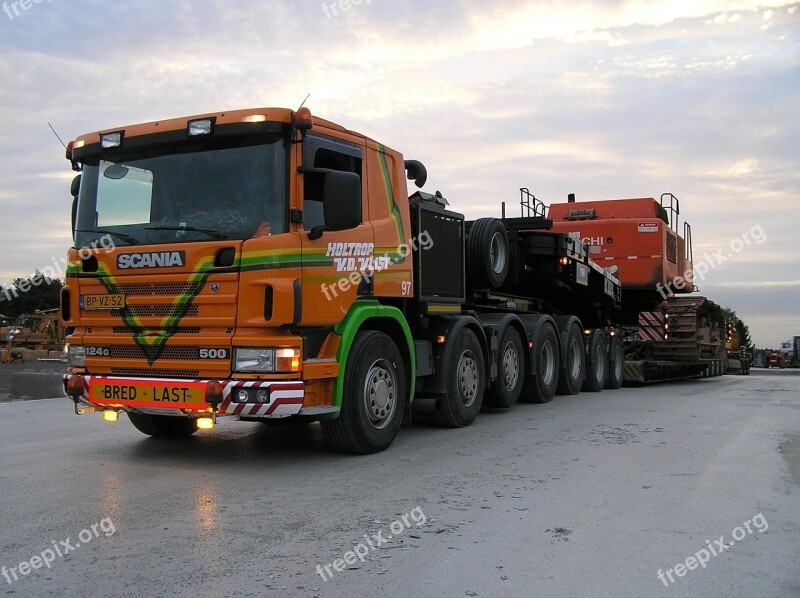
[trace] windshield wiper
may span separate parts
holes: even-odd
[[[177,231],[196,232],[203,233],[215,239],[228,239],[227,235],[222,234],[217,231],[209,229],[205,229],[189,226],[149,226],[144,228],[148,230],[173,231]]]
[[[76,233],[77,232],[97,233],[103,235],[112,235],[117,237],[121,239],[130,244],[139,244],[139,240],[130,235],[123,233],[108,230],[100,229],[76,229]]]

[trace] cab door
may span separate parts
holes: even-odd
[[[356,298],[372,294],[372,273],[375,261],[375,245],[374,232],[369,217],[366,187],[363,174],[364,148],[356,142],[326,135],[309,133],[302,146],[301,187],[303,217],[300,232],[302,251],[302,316],[300,324],[306,326],[329,326],[340,322]]]

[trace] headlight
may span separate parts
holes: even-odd
[[[275,371],[275,349],[235,349],[234,356],[234,370],[242,372],[260,372],[271,373]]]
[[[85,367],[85,363],[86,351],[84,346],[78,345],[70,345],[68,349],[68,365],[75,367]]]
[[[236,348],[234,352],[234,370],[240,372],[274,373],[279,372],[299,372],[300,352],[299,348]]]

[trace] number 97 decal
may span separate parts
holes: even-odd
[[[401,282],[401,286],[402,296],[406,296],[410,295],[412,286],[412,282],[410,281],[403,281]]]
[[[199,359],[225,359],[228,357],[229,353],[227,349],[223,348],[218,349],[214,348],[199,348]]]

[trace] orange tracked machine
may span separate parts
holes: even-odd
[[[574,235],[589,246],[593,260],[611,272],[620,280],[623,290],[619,314],[616,321],[625,332],[626,380],[645,382],[696,375],[711,376],[724,374],[726,356],[725,345],[727,329],[721,309],[713,302],[697,294],[693,279],[691,226],[686,221],[679,227],[680,205],[674,194],[664,193],[659,200],[645,198],[576,202],[572,194],[566,203],[552,204],[548,211],[554,230]]]

